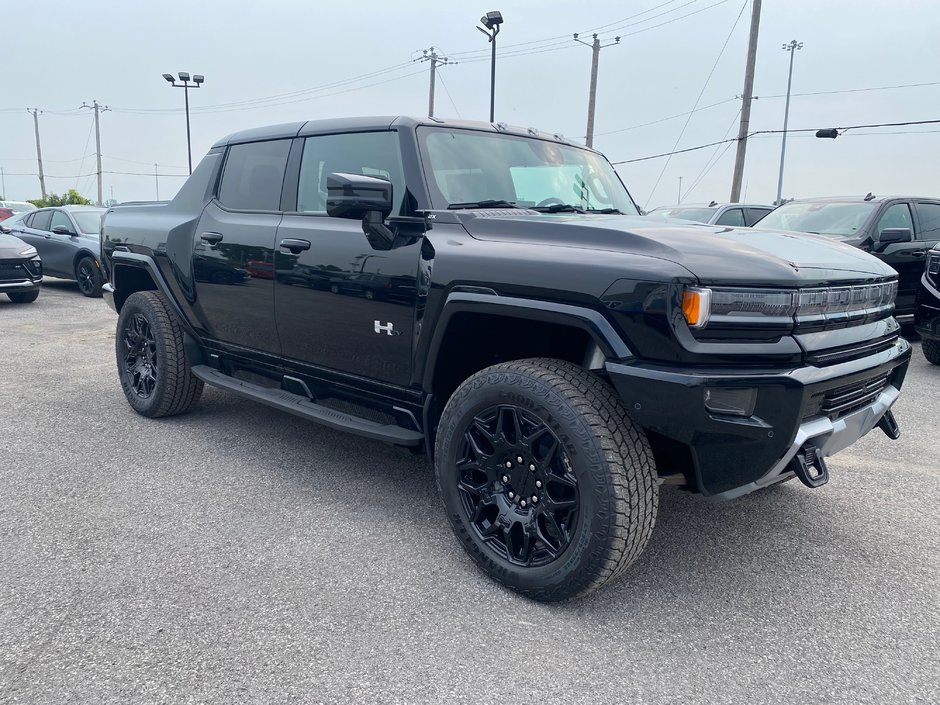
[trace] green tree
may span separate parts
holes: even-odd
[[[49,193],[45,199],[37,199],[29,200],[29,202],[38,207],[51,207],[67,205],[94,205],[93,201],[84,197],[75,189],[69,189],[63,196],[53,193]]]

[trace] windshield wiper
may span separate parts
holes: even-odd
[[[624,215],[623,211],[616,208],[610,207],[597,209],[591,208],[586,210],[588,213],[611,214],[617,214]]]
[[[508,208],[520,208],[516,204],[505,200],[495,199],[487,199],[478,201],[470,202],[452,203],[448,205],[447,210],[470,209]]]
[[[573,213],[583,213],[587,212],[583,209],[570,204],[560,203],[544,206],[540,206],[532,207],[531,209],[539,212],[546,213],[572,212]]]

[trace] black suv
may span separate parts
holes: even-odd
[[[896,304],[896,314],[899,318],[909,320],[915,309],[915,298],[927,252],[940,241],[940,199],[899,196],[876,196],[869,194],[856,198],[822,198],[791,201],[777,208],[758,222],[754,228],[772,228],[818,234],[836,239],[869,252],[891,266],[899,274],[899,287]]]
[[[493,578],[536,599],[557,600],[583,594],[620,575],[644,549],[655,523],[660,485],[668,482],[711,497],[731,498],[795,477],[816,488],[829,478],[825,459],[876,427],[897,438],[892,410],[909,364],[910,349],[892,316],[898,276],[890,267],[860,250],[814,236],[658,222],[638,215],[637,207],[603,155],[554,135],[496,124],[388,117],[294,123],[237,133],[216,143],[170,204],[115,206],[104,218],[102,242],[106,300],[118,311],[116,342],[118,376],[129,405],[145,417],[184,413],[208,384],[341,430],[426,452],[432,459],[447,516],[466,551]],[[239,285],[199,277],[199,260],[211,256],[251,276]],[[370,456],[350,439],[350,451],[367,464]]]
[[[927,360],[935,365],[940,365],[940,246],[936,246],[929,252],[917,296],[917,306],[914,319],[916,331],[922,337],[922,350]]]

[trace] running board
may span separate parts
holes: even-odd
[[[233,392],[241,396],[277,409],[288,412],[337,430],[345,431],[377,440],[403,446],[417,446],[423,444],[424,436],[421,432],[407,429],[391,424],[382,424],[341,412],[318,404],[302,396],[280,389],[271,389],[229,376],[207,365],[196,365],[191,368],[193,375],[207,384]]]

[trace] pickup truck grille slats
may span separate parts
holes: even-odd
[[[894,334],[881,339],[835,348],[807,353],[806,360],[809,364],[824,366],[845,362],[881,352],[890,348],[895,345],[898,339],[898,334]]]
[[[846,415],[864,407],[873,402],[887,386],[889,381],[889,374],[882,375],[841,387],[828,390],[824,396],[821,408],[821,412],[833,419]]]

